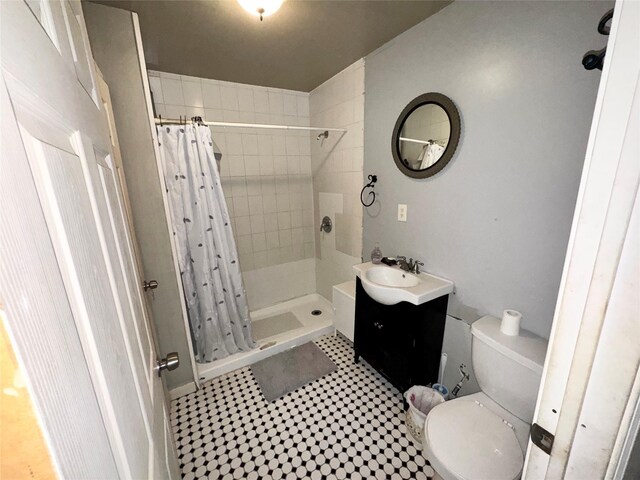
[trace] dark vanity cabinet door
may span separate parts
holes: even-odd
[[[361,356],[397,388],[403,392],[413,385],[435,383],[437,379],[443,336],[448,295],[418,306],[405,302],[389,306],[380,304],[369,297],[362,286],[360,279],[356,277],[356,301],[354,346],[356,362]]]

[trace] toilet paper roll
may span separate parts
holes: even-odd
[[[504,310],[500,329],[503,334],[511,336],[515,336],[519,335],[520,323],[522,315],[519,311],[508,309]]]

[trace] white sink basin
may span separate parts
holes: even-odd
[[[371,298],[384,305],[393,305],[403,301],[418,305],[422,304],[439,297],[453,292],[454,282],[426,273],[414,274],[402,270],[398,267],[391,267],[384,265],[375,265],[370,262],[353,266],[355,273],[361,280],[364,289]]]
[[[417,276],[406,272],[399,269],[391,268],[387,266],[373,266],[366,271],[365,275],[368,280],[375,284],[388,287],[398,287],[405,288],[417,286],[420,282]]]

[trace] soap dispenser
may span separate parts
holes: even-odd
[[[371,253],[371,260],[373,264],[380,264],[382,259],[382,253],[379,247],[379,243],[377,241],[375,245],[375,246]]]

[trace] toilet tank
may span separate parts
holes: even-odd
[[[519,336],[507,336],[500,331],[500,319],[486,315],[472,324],[472,356],[473,368],[479,385],[482,391],[502,407],[525,422],[531,423],[533,416],[548,341],[526,330],[520,330]]]

